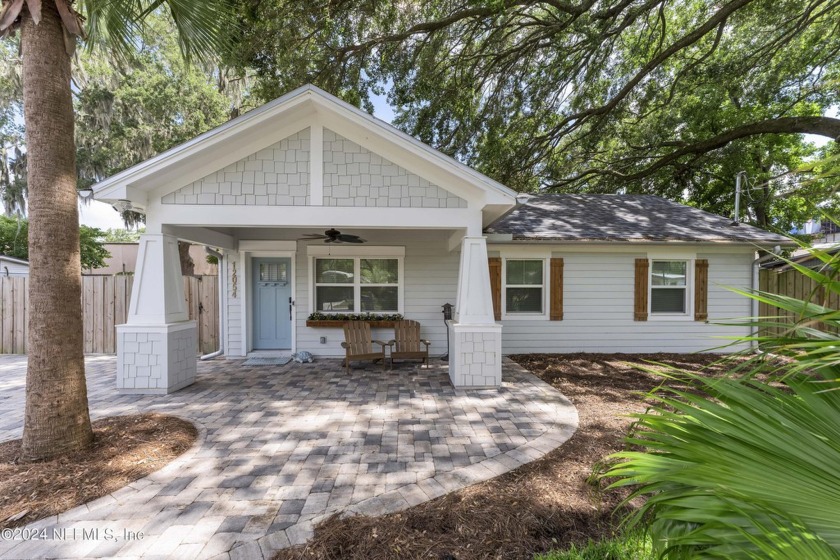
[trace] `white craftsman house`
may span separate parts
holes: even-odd
[[[767,247],[786,242],[782,237],[654,197],[540,196],[528,199],[367,114],[314,87],[306,86],[108,179],[94,187],[95,198],[146,214],[146,233],[141,239],[127,324],[118,326],[118,386],[125,392],[162,393],[178,390],[194,381],[196,324],[187,317],[176,242],[181,239],[219,249],[222,289],[221,332],[225,357],[238,358],[265,351],[309,351],[318,356],[341,356],[342,329],[328,319],[336,314],[367,313],[383,317],[396,314],[421,321],[423,337],[432,340],[432,354],[450,353],[450,377],[455,386],[499,386],[503,353],[591,351],[700,351],[717,345],[713,335],[745,334],[743,329],[712,326],[707,319],[750,316],[750,303],[721,286],[750,287],[756,244]],[[454,318],[445,324],[441,306],[454,303]],[[391,339],[387,326],[374,329],[374,338]]]

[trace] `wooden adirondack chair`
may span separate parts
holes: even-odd
[[[364,321],[350,321],[345,323],[343,327],[344,331],[345,341],[340,344],[345,350],[345,370],[349,375],[350,360],[371,360],[374,362],[381,359],[384,370],[386,363],[386,359],[385,348],[388,344],[382,341],[372,339],[370,325]],[[372,344],[377,344],[381,347],[376,351]]]
[[[403,320],[395,323],[394,332],[396,337],[387,344],[391,347],[390,355],[392,368],[394,359],[418,359],[422,360],[426,367],[429,368],[429,351],[430,341],[420,338],[420,323],[413,320]]]

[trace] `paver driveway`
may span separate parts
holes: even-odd
[[[503,367],[503,385],[500,389],[454,390],[442,363],[427,370],[403,365],[389,373],[372,366],[345,374],[337,359],[301,365],[243,367],[241,361],[216,360],[199,363],[197,383],[169,396],[118,395],[115,388],[115,361],[113,357],[88,357],[87,372],[91,414],[94,418],[148,411],[172,413],[195,422],[200,432],[198,444],[169,466],[117,492],[63,514],[29,525],[46,529],[47,541],[0,541],[0,558],[64,557],[94,557],[261,558],[282,547],[304,542],[312,535],[312,526],[329,514],[342,511],[376,515],[397,511],[505,472],[544,455],[567,440],[577,427],[577,411],[560,393],[508,360]],[[5,356],[0,357],[0,441],[20,437],[24,396],[25,357]],[[143,531],[143,539],[110,541],[103,537],[109,531],[120,538],[127,531]]]

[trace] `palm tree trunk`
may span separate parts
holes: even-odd
[[[88,447],[93,439],[88,408],[84,365],[81,305],[81,276],[74,137],[74,125],[70,83],[71,71],[70,58],[66,51],[62,26],[54,1],[44,1],[41,23],[36,25],[24,7],[21,30],[25,129],[27,147],[29,219],[29,296],[28,361],[22,459],[28,461],[39,460]]]

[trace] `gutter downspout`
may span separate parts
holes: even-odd
[[[217,351],[201,356],[199,361],[206,361],[222,355],[224,351],[225,315],[224,298],[226,286],[226,270],[224,256],[219,252],[214,250],[209,247],[205,247],[206,253],[218,259],[218,273],[219,277],[218,281],[219,315],[219,348]]]
[[[760,265],[765,262],[773,259],[778,256],[774,252],[770,252],[763,256],[756,258],[752,263],[751,293],[753,293],[758,290]],[[755,339],[758,335],[758,329],[756,328],[750,334],[751,339],[750,344],[751,349],[757,353],[761,352],[758,347]],[[751,301],[751,318],[757,318],[759,313],[759,301],[753,298]]]

